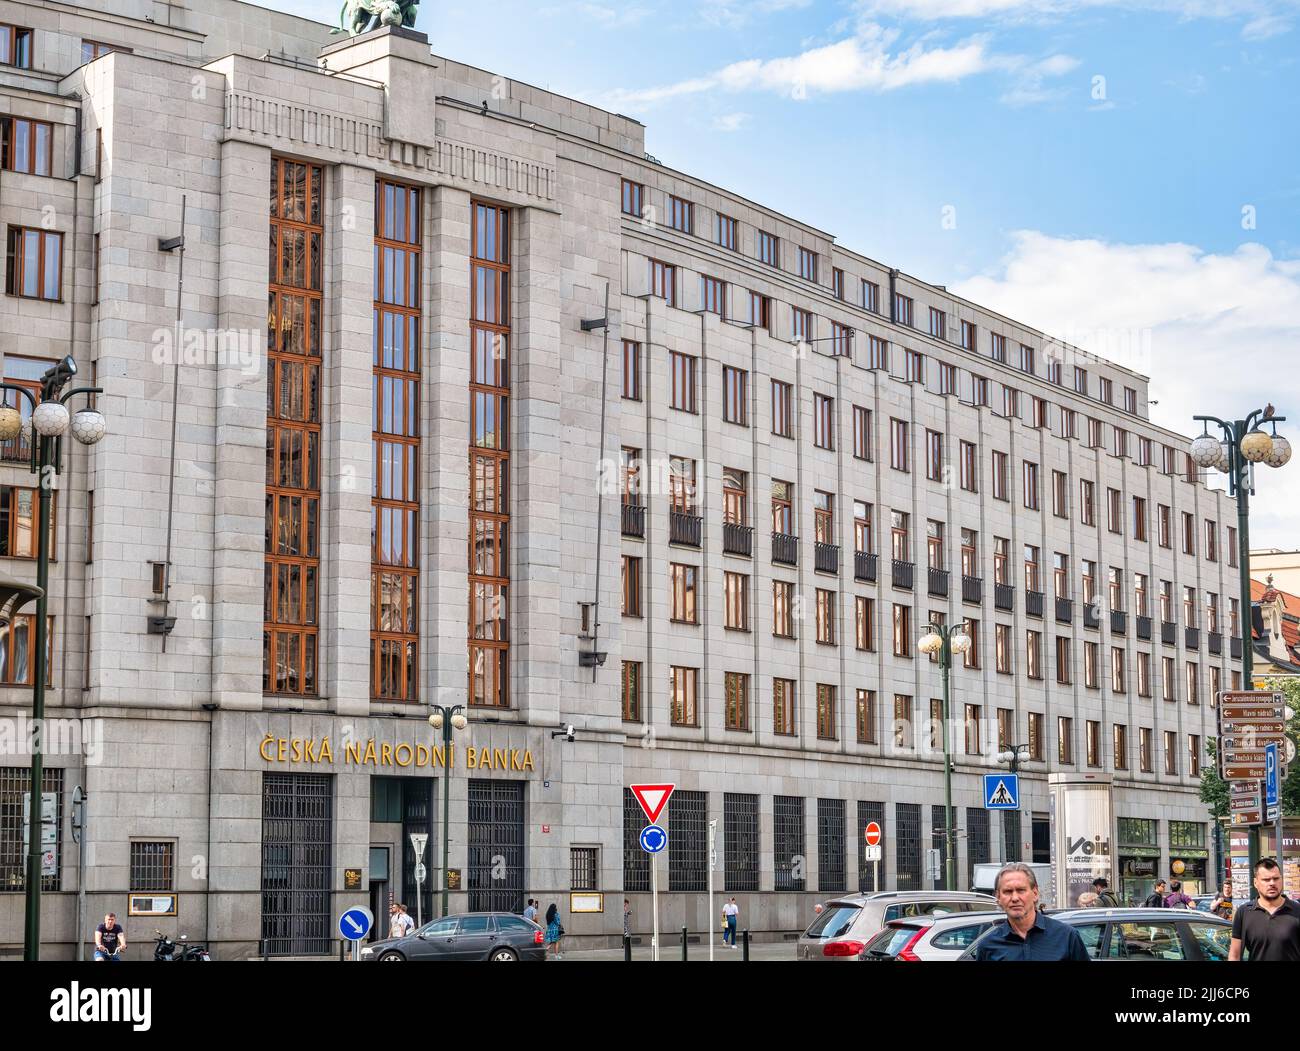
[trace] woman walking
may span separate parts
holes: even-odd
[[[554,953],[553,958],[557,960],[562,958],[560,951],[560,942],[564,934],[564,929],[559,919],[559,911],[556,904],[552,903],[549,907],[546,914],[546,921],[545,944],[554,946]]]

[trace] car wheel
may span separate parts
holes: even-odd
[[[516,954],[509,948],[499,948],[492,953],[488,959],[492,962],[517,962],[518,958]]]
[[[387,952],[380,956],[378,962],[406,962],[404,956],[397,952]]]

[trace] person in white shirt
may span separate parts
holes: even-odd
[[[393,923],[394,931],[396,932],[394,936],[400,938],[408,937],[413,931],[415,927],[414,920],[407,911],[407,907],[403,904],[397,904],[398,911]]]
[[[722,911],[722,916],[726,926],[724,933],[724,944],[730,944],[733,949],[737,948],[736,939],[739,909],[734,896],[729,901],[725,902]]]

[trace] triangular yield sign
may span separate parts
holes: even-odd
[[[665,808],[670,797],[675,788],[675,784],[654,784],[652,785],[635,785],[629,786],[650,823],[655,824]]]

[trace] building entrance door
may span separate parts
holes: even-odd
[[[525,855],[525,816],[524,783],[473,779],[468,782],[468,863],[466,883],[469,894],[469,912],[497,911],[519,913],[524,907]]]
[[[370,895],[369,907],[376,920],[366,941],[372,942],[387,938],[390,926],[388,912],[390,896],[390,849],[386,847],[377,847],[371,846],[369,855]]]

